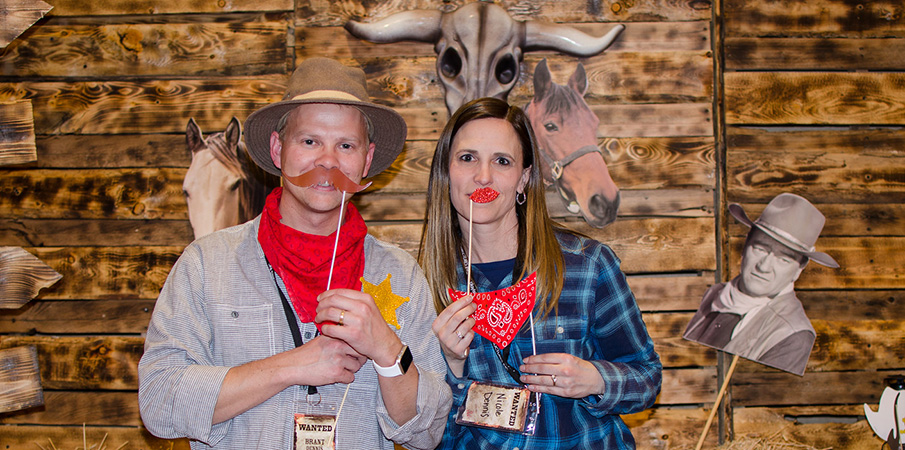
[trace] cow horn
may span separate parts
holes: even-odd
[[[597,38],[571,27],[563,25],[528,21],[526,27],[525,47],[527,51],[542,50],[555,50],[575,56],[593,56],[607,49],[626,26],[617,23],[605,36]]]
[[[406,40],[435,43],[441,37],[441,20],[443,12],[434,10],[412,10],[394,14],[376,22],[364,23],[351,20],[345,23],[344,28],[354,36],[375,43],[392,43]]]

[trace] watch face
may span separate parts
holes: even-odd
[[[412,362],[413,358],[412,354],[409,348],[407,346],[401,358],[400,363],[401,369],[404,374],[408,369]]]

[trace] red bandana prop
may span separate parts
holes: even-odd
[[[488,187],[483,188],[476,189],[471,195],[469,199],[477,203],[488,203],[492,201],[498,197],[499,193],[493,189]]]
[[[318,295],[327,289],[327,282],[331,267],[331,261],[335,243],[337,255],[330,288],[343,288],[362,290],[360,280],[364,270],[364,238],[367,232],[366,225],[356,208],[350,202],[346,206],[346,219],[341,227],[338,243],[334,234],[327,236],[314,235],[301,232],[281,223],[279,204],[283,188],[275,188],[267,198],[260,222],[258,237],[267,260],[285,284],[292,304],[302,322],[313,322]]]
[[[474,328],[475,332],[493,342],[501,349],[509,345],[522,325],[529,316],[534,307],[536,298],[536,272],[510,287],[495,291],[483,293],[474,293],[474,302],[478,308],[472,316],[476,321]],[[456,301],[467,295],[465,292],[449,289],[449,293],[452,299]]]

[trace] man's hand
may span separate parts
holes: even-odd
[[[299,382],[294,384],[319,386],[336,383],[350,383],[354,381],[355,374],[368,359],[356,351],[344,341],[327,336],[320,335],[301,346],[286,353],[297,353],[292,356],[298,358],[298,377]]]
[[[344,341],[356,351],[384,367],[393,365],[402,347],[402,343],[383,318],[372,297],[364,292],[347,289],[331,289],[319,295],[314,322],[323,323],[321,330],[323,335]]]

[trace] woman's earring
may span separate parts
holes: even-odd
[[[518,205],[523,205],[525,204],[527,199],[527,195],[523,192],[518,192],[516,196],[516,201]]]

